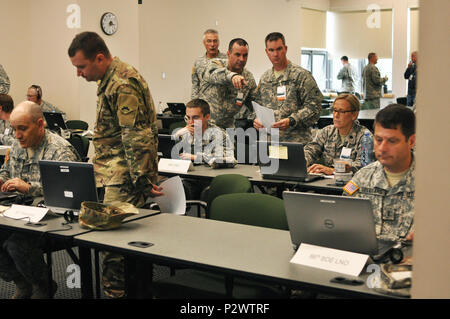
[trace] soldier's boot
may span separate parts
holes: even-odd
[[[57,284],[53,279],[52,282],[51,289],[49,289],[48,281],[42,280],[39,284],[33,285],[33,294],[31,295],[31,299],[52,299],[54,296],[57,290]]]
[[[12,280],[15,284],[15,291],[11,299],[28,299],[31,297],[32,293],[32,285],[26,281],[23,277],[19,277]]]

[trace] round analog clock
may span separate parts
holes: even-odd
[[[114,13],[107,12],[102,15],[101,20],[101,27],[103,32],[108,35],[112,35],[117,31],[118,27],[118,22],[117,18]]]

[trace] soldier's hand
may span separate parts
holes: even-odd
[[[1,187],[1,191],[4,192],[9,192],[18,191],[25,194],[28,193],[29,189],[30,189],[31,185],[22,180],[18,178],[12,178],[14,179],[7,180]]]
[[[254,128],[259,129],[265,128],[264,127],[258,119],[255,119],[253,123]]]
[[[165,195],[161,192],[163,189],[163,188],[159,186],[153,184],[152,187],[152,189],[150,191],[150,195],[153,197]]]
[[[288,117],[277,122],[272,125],[273,128],[279,128],[281,130],[285,130],[289,128],[290,126],[290,122]]]
[[[188,153],[181,153],[180,156],[181,159],[186,160],[195,161],[196,157],[195,155]]]
[[[308,173],[321,173],[327,175],[331,175],[334,173],[334,169],[320,164],[312,164],[307,170]]]
[[[247,85],[247,84],[244,77],[240,75],[234,75],[232,78],[232,82],[234,87],[237,89],[241,89],[245,86]]]

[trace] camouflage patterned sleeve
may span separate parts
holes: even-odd
[[[231,81],[233,76],[238,74],[227,69],[226,64],[226,60],[216,59],[212,59],[208,64],[203,78],[206,82],[214,84],[225,85],[232,85]]]
[[[2,183],[9,179],[10,179],[10,174],[11,168],[9,158],[9,151],[8,151],[5,157],[5,160],[0,170],[0,180]]]
[[[320,117],[321,109],[321,103],[323,96],[314,79],[311,74],[307,73],[308,74],[299,79],[299,84],[297,94],[297,101],[303,105],[297,105],[298,110],[290,115],[296,122],[296,126],[302,126],[308,128],[312,126],[317,122]]]
[[[233,144],[225,132],[217,128],[209,128],[204,134],[209,137],[203,140],[209,140],[208,144],[203,146],[203,152],[196,154],[197,157],[201,157],[203,161],[213,168],[234,167],[237,163],[237,162],[234,156],[234,148]]]
[[[9,78],[1,64],[0,66],[0,93],[3,94],[8,94],[10,87],[10,82]]]
[[[15,139],[14,135],[0,134],[0,143],[3,145],[12,145],[12,144],[15,140]]]
[[[304,146],[304,150],[306,162],[307,167],[319,161],[320,157],[321,158],[324,151],[324,146],[328,138],[328,129],[324,128],[318,131],[313,141]]]
[[[339,72],[337,76],[337,79],[341,80],[345,79],[349,77],[347,68],[343,67]]]
[[[135,186],[144,187],[152,184],[151,180],[155,176],[157,169],[153,164],[153,158],[157,158],[157,130],[155,122],[148,124],[148,120],[142,120],[145,116],[153,117],[149,114],[145,115],[146,114],[140,101],[143,101],[139,97],[140,93],[133,87],[129,85],[121,85],[117,92],[116,104],[111,107],[116,108],[117,116],[121,128],[122,142],[125,152],[125,156],[130,173],[131,181]]]
[[[377,68],[375,67],[374,67],[370,69],[370,71],[369,76],[370,80],[374,85],[379,86],[383,85],[386,81],[384,78],[381,78],[380,74]]]
[[[192,82],[191,95],[191,99],[194,99],[199,97],[200,87],[200,80],[197,74],[197,70],[196,63],[195,63],[192,69],[191,82]]]

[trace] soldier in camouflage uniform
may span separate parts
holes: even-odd
[[[377,62],[378,58],[376,53],[369,53],[368,58],[369,64],[365,66],[362,72],[363,88],[364,97],[365,103],[363,104],[367,105],[367,108],[380,108],[381,89],[384,84],[388,79],[387,76],[381,79],[380,73],[378,69],[375,65]]]
[[[186,104],[186,127],[178,130],[174,133],[176,139],[182,139],[176,145],[177,154],[181,150],[180,158],[198,163],[204,163],[213,168],[217,168],[234,167],[237,163],[234,154],[234,146],[228,135],[224,130],[209,122],[210,116],[210,108],[207,102],[201,99],[194,99]],[[183,183],[185,187],[187,199],[199,199],[200,192],[209,185],[209,182],[201,182],[184,178]]]
[[[43,96],[41,87],[37,85],[32,85],[28,88],[27,95],[27,100],[30,101],[37,103],[41,108],[43,112],[48,112],[61,113],[63,117],[64,121],[67,121],[66,113],[61,110],[55,106],[46,101],[42,99],[42,95]]]
[[[362,138],[366,132],[372,133],[365,127],[359,124],[357,118],[359,113],[360,105],[358,98],[350,94],[341,94],[335,100],[333,104],[333,120],[334,124],[319,130],[313,141],[304,147],[305,157],[308,167],[308,172],[315,173],[322,173],[331,176],[334,172],[334,159],[341,157],[341,153],[344,147],[351,149],[350,158],[352,162],[351,169],[354,173],[361,168],[361,144]],[[321,159],[324,164],[317,164]]]
[[[118,57],[113,58],[102,38],[94,32],[84,32],[75,37],[68,51],[72,63],[77,69],[77,75],[82,76],[88,81],[99,81],[97,93],[98,97],[97,116],[94,132],[93,142],[95,147],[94,167],[96,175],[97,185],[105,187],[104,203],[109,203],[115,201],[126,202],[142,208],[149,196],[161,195],[161,189],[155,185],[157,181],[157,136],[156,113],[147,83],[134,67],[121,61]],[[103,262],[103,279],[105,293],[109,296],[115,298],[124,296],[123,256],[105,252]]]
[[[0,93],[3,94],[8,94],[9,92],[10,86],[10,82],[9,78],[2,65],[0,63]]]
[[[394,104],[383,109],[377,113],[375,121],[374,144],[374,153],[378,160],[359,170],[344,188],[344,195],[349,195],[355,197],[371,199],[377,236],[382,239],[395,240],[404,240],[411,236],[413,228],[415,183],[415,162],[413,152],[415,141],[415,117],[413,112],[405,106]]]
[[[298,142],[305,144],[311,141],[311,127],[319,120],[321,109],[321,103],[323,96],[314,79],[310,72],[289,61],[286,56],[287,48],[284,37],[281,33],[271,33],[266,38],[266,53],[273,65],[273,68],[265,72],[261,78],[258,87],[257,103],[274,110],[276,123],[271,127],[279,129],[279,141]],[[254,127],[259,129],[264,126],[255,118]]]
[[[12,98],[6,94],[0,94],[0,144],[5,145],[11,145],[15,141],[14,132],[13,128],[11,126],[9,121],[11,113],[14,107],[14,103]]]
[[[192,79],[191,99],[199,98],[200,89],[204,73],[210,60],[214,58],[226,59],[228,57],[223,53],[219,52],[219,40],[218,31],[213,29],[209,29],[204,32],[203,41],[206,51],[205,55],[198,57],[195,61],[193,66],[191,79]]]
[[[81,159],[71,144],[61,137],[45,129],[43,115],[39,105],[27,101],[18,105],[11,114],[11,125],[15,130],[16,140],[13,144],[0,171],[0,177],[1,191],[15,191],[35,197],[43,196],[38,160],[77,161]],[[46,264],[44,264],[41,238],[32,235],[7,232],[2,230],[0,237],[0,277],[6,281],[14,281],[16,288],[13,298],[51,298],[56,291],[55,283],[53,283],[53,290],[49,291],[49,287]]]
[[[244,117],[252,113],[253,108],[251,102],[256,96],[256,83],[252,74],[245,67],[248,56],[248,43],[243,39],[237,38],[230,41],[227,53],[228,59],[212,59],[205,72],[199,94],[202,99],[209,103],[211,110],[211,117],[210,122],[223,129],[232,128],[234,127],[235,116]]]

